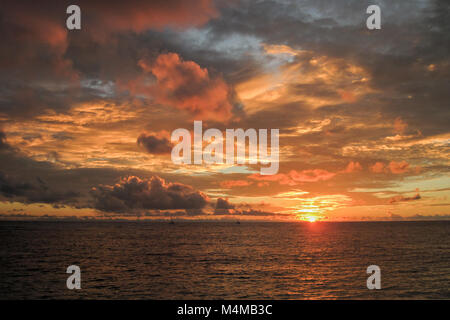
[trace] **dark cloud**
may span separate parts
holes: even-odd
[[[390,213],[387,220],[390,221],[445,221],[450,220],[450,215],[448,214],[441,214],[443,215],[435,214],[436,215],[428,214],[430,215],[417,214],[410,216],[405,216],[398,214]]]
[[[0,131],[0,150],[8,149],[9,147],[9,146],[6,140],[6,134],[2,131]]]
[[[77,1],[82,13],[82,31],[69,31],[66,27],[66,8],[73,3],[69,1],[61,1],[55,2],[44,0],[38,3],[29,0],[19,1],[5,0],[0,7],[0,32],[2,39],[0,46],[0,112],[15,117],[26,118],[49,110],[66,111],[75,103],[93,99],[104,93],[87,84],[93,78],[105,77],[105,80],[114,82],[137,70],[137,61],[141,57],[143,42],[133,46],[127,41],[126,46],[131,49],[129,55],[118,42],[125,33],[128,40],[132,39],[133,35],[151,29],[160,31],[166,28],[176,29],[202,25],[219,14],[212,0],[191,1],[177,0],[144,2],[136,0],[126,1],[110,1],[107,6],[91,1]],[[106,70],[116,69],[113,78]]]
[[[24,134],[22,137],[23,140],[30,142],[32,142],[37,139],[42,139],[42,135],[38,133],[31,133],[27,134]]]
[[[368,1],[240,1],[238,6],[229,6],[222,9],[220,18],[212,20],[208,23],[208,33],[204,44],[209,48],[220,48],[224,42],[238,46],[239,37],[251,39],[267,44],[286,44],[293,48],[309,51],[315,56],[323,56],[339,58],[363,68],[370,76],[366,85],[377,91],[358,102],[347,105],[330,106],[327,110],[317,110],[315,114],[332,114],[353,117],[363,112],[366,119],[375,118],[380,113],[387,118],[394,119],[399,116],[404,116],[407,122],[421,128],[423,135],[430,135],[447,132],[450,109],[444,107],[450,99],[448,88],[450,47],[449,36],[450,22],[449,18],[450,2],[443,0],[436,0],[427,2],[395,1],[379,1],[382,13],[382,30],[370,33],[365,27],[366,9],[372,3]],[[322,95],[332,98],[336,93],[319,84],[311,88],[304,86],[293,86],[292,90],[318,96]],[[254,66],[246,72],[251,76],[261,71],[261,63],[246,64]],[[228,54],[217,49],[214,55],[209,51],[209,57],[213,56],[220,61]],[[235,75],[237,71],[225,63],[221,66]],[[236,59],[234,65],[238,65],[243,72],[242,59]],[[290,113],[292,120],[299,119],[299,115]],[[254,63],[258,57],[258,52],[254,50]],[[202,49],[195,53],[202,57]],[[370,105],[370,111],[364,106]]]
[[[168,154],[170,153],[172,149],[172,145],[169,141],[169,140],[163,137],[164,138],[159,138],[155,136],[151,135],[142,134],[138,137],[137,142],[137,144],[145,149],[148,153],[155,154]]]
[[[233,209],[236,207],[227,200],[229,199],[218,198],[216,204],[216,209]]]
[[[159,0],[147,2],[143,2],[138,0],[132,0],[127,2],[119,1],[111,1],[107,7],[103,4],[90,1],[82,1],[79,5],[91,14],[87,22],[98,28],[99,35],[107,33],[128,31],[141,32],[150,29],[156,29],[160,30],[168,27],[183,28],[201,25],[219,14],[211,0]]]
[[[436,215],[426,215],[419,214],[408,217],[406,219],[418,221],[425,221],[442,220],[450,220],[450,214]]]
[[[67,204],[75,204],[78,193],[71,191],[59,191],[51,189],[44,180],[38,177],[35,182],[16,180],[5,174],[0,171],[0,194],[5,198],[12,201],[17,201],[27,203],[43,203],[56,204],[60,203]]]
[[[99,210],[111,212],[117,212],[126,213],[133,210],[146,210],[153,209],[157,210],[178,209],[202,209],[208,202],[208,197],[201,192],[195,190],[191,186],[179,183],[169,183],[157,176],[153,176],[147,179],[142,179],[132,176],[121,179],[118,183],[112,186],[100,186],[93,189],[91,193],[95,200],[94,207]]]
[[[215,208],[214,215],[220,215],[253,216],[283,216],[277,213],[254,209],[251,205],[244,203],[234,204],[230,203],[228,199],[218,198],[216,202]]]
[[[417,194],[411,197],[405,197],[400,195],[398,196],[392,197],[389,201],[389,203],[405,202],[409,201],[420,200],[421,198],[420,194],[418,192]]]
[[[57,203],[66,204],[63,198],[67,195],[68,205],[72,204],[76,208],[93,208],[91,188],[101,185],[107,192],[120,178],[128,175],[144,177],[141,181],[149,182],[152,176],[158,174],[142,170],[107,168],[79,168],[63,169],[57,164],[59,156],[51,153],[47,154],[48,161],[37,161],[28,157],[16,149],[10,148],[0,153],[0,158],[2,177],[4,192],[0,193],[5,199],[25,203],[40,202],[51,203],[52,197]],[[160,200],[166,203],[168,195],[173,195],[173,201],[177,201],[177,193],[182,199],[178,203],[186,204],[184,210],[190,207],[198,213],[200,205],[195,205],[196,200],[198,204],[202,203],[201,197],[208,198],[202,193],[194,190],[187,184],[196,183],[205,185],[205,177],[197,177],[172,174],[164,174],[164,178],[181,182],[177,184],[164,183],[166,196]],[[158,195],[158,187],[151,195]],[[40,184],[39,179],[46,182]],[[193,210],[188,212],[193,215]],[[98,191],[98,196],[102,193]],[[144,190],[141,195],[145,194]]]
[[[231,213],[235,211],[230,209],[233,209],[236,207],[233,204],[228,201],[228,199],[218,198],[216,202],[214,214],[221,215],[231,214]]]
[[[63,132],[59,132],[52,134],[52,138],[53,138],[57,140],[64,141],[68,140],[72,140],[73,138],[69,133],[62,131]]]

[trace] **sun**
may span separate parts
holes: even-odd
[[[297,215],[297,219],[301,221],[306,221],[312,223],[317,222],[321,217],[311,214],[307,214],[309,215]]]
[[[306,220],[312,223],[316,222],[317,221],[317,217],[313,216],[310,216],[306,217]]]

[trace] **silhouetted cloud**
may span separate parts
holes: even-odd
[[[147,135],[143,133],[139,136],[137,140],[137,144],[145,148],[145,149],[148,153],[155,154],[167,154],[171,152],[172,146],[172,145],[168,139],[163,137],[161,138],[151,135]]]
[[[281,214],[255,209],[250,205],[245,203],[240,203],[236,204],[230,203],[228,199],[218,198],[215,206],[214,215],[222,215],[245,216],[282,216]]]
[[[408,201],[419,200],[422,198],[418,192],[417,194],[411,197],[407,197],[401,196],[401,195],[390,198],[389,203],[406,202]]]
[[[215,210],[214,213],[217,214],[228,214],[231,212],[230,209],[234,209],[235,207],[235,205],[234,205],[227,200],[229,199],[218,198],[216,202]]]
[[[4,132],[2,131],[0,131],[0,150],[9,148],[9,146],[6,141],[6,136]]]
[[[95,200],[94,207],[99,210],[111,212],[118,212],[125,213],[134,210],[145,210],[154,209],[158,210],[175,209],[202,209],[209,201],[207,196],[201,192],[196,190],[190,186],[179,183],[169,183],[157,176],[142,179],[135,176],[131,176],[121,179],[118,183],[112,186],[100,186],[93,188],[91,193]]]
[[[24,181],[18,181],[13,179],[9,176],[1,172],[0,173],[0,194],[5,198],[12,201],[16,201],[28,203],[70,204],[75,205],[76,203],[76,199],[79,195],[78,193],[71,191],[62,191],[51,189],[44,180],[38,177],[36,178],[36,182]]]

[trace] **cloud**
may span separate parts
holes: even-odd
[[[217,214],[228,214],[232,213],[234,208],[235,208],[235,205],[231,204],[228,200],[229,199],[218,198],[216,202],[215,210],[214,213]]]
[[[392,161],[391,161],[388,166],[390,170],[393,174],[401,174],[407,172],[409,169],[409,164],[405,161],[398,162]]]
[[[228,120],[231,116],[232,105],[230,101],[230,89],[223,79],[219,76],[211,77],[207,69],[201,67],[196,63],[192,61],[185,61],[176,53],[160,54],[153,62],[146,59],[139,60],[139,66],[146,72],[152,73],[156,78],[156,86],[149,88],[158,103],[168,105],[178,109],[188,111],[198,119],[210,119],[219,121],[224,120]]]
[[[141,32],[150,29],[161,29],[168,27],[183,28],[202,25],[212,18],[217,17],[219,13],[211,0],[160,0],[144,2],[137,0],[124,1],[110,1],[107,6],[101,3],[89,1],[80,4],[81,8],[86,10],[92,18],[86,22],[96,26],[92,30],[99,29],[102,33],[128,31]]]
[[[334,177],[337,174],[321,169],[315,169],[311,170],[304,170],[300,172],[298,172],[294,170],[292,170],[289,174],[294,181],[299,182],[314,182],[328,180]]]
[[[78,193],[71,191],[52,190],[45,181],[38,177],[34,183],[29,181],[18,181],[5,174],[0,171],[0,194],[5,198],[14,201],[29,203],[72,204],[77,204],[76,198],[80,195]]]
[[[87,29],[98,38],[107,36],[111,34],[129,31],[136,32],[141,32],[151,29],[162,29],[167,27],[182,28],[202,25],[212,18],[218,17],[219,13],[212,0],[158,0],[143,2],[138,0],[118,1],[110,1],[107,6],[102,3],[86,0],[78,0],[77,5],[81,8],[82,18],[82,30]],[[53,1],[43,0],[38,3],[30,0],[19,1],[5,0],[2,6],[8,14],[9,19],[4,18],[4,22],[11,25],[11,29],[19,35],[18,40],[31,40],[51,45],[64,51],[67,45],[67,30],[65,25],[66,9],[70,5],[66,2],[53,3]]]
[[[9,147],[9,146],[6,140],[6,134],[2,131],[0,131],[0,150],[8,149]]]
[[[141,178],[134,176],[122,178],[116,185],[102,185],[92,189],[91,193],[95,201],[94,208],[102,211],[126,213],[133,210],[145,210],[190,209],[203,209],[209,200],[207,196],[201,192],[195,190],[191,186],[179,183],[169,183],[157,176],[153,176],[150,178]]]
[[[148,30],[165,30],[169,28],[178,29],[201,26],[211,19],[217,17],[219,13],[212,0],[159,0],[142,2],[138,0],[122,1],[109,1],[107,5],[96,1],[82,0],[75,2],[81,9],[81,30],[68,31],[65,22],[66,10],[70,2],[43,0],[38,2],[29,0],[18,1],[4,0],[0,8],[0,32],[2,39],[0,46],[0,67],[2,71],[0,77],[0,112],[22,118],[49,110],[67,110],[75,103],[95,98],[95,89],[83,87],[82,80],[102,79],[113,84],[119,77],[123,79],[129,73],[136,73],[136,52],[145,50],[141,47],[148,45],[148,41],[133,42],[132,38]],[[118,49],[121,37],[126,37],[140,49],[128,43],[129,55]],[[115,73],[111,78],[111,69]]]
[[[258,181],[263,181],[259,183],[262,183],[266,184],[269,182],[277,182],[281,185],[283,185],[294,186],[298,184],[297,182],[293,180],[290,174],[278,173],[279,174],[271,175],[266,175],[254,174],[247,177],[251,179]],[[257,185],[261,187],[264,185]]]
[[[227,200],[229,199],[218,198],[216,204],[216,209],[233,209],[236,207]]]
[[[405,197],[400,195],[398,196],[393,197],[389,199],[389,203],[406,202],[410,201],[419,200],[422,198],[418,192],[417,194],[411,197]]]
[[[216,202],[215,210],[214,211],[214,215],[229,215],[252,216],[276,216],[281,215],[276,213],[259,210],[252,208],[251,205],[245,203],[235,204],[230,203],[228,199],[218,198]]]
[[[399,117],[395,119],[394,124],[394,133],[396,133],[402,135],[405,131],[407,127],[408,126],[406,122],[405,122]]]
[[[376,162],[375,164],[370,167],[370,170],[375,173],[380,173],[384,172],[385,167],[384,163],[380,162]]]
[[[320,107],[345,103],[351,104],[356,102],[370,92],[367,83],[368,73],[358,65],[353,64],[351,60],[339,59],[311,51],[290,49],[295,55],[292,62],[286,61],[276,69],[261,67],[260,74],[236,85],[236,89],[243,103],[246,110],[250,113],[258,112],[264,108],[273,108],[282,104],[300,102],[313,109]],[[276,53],[271,59],[282,59]],[[273,46],[264,45],[266,51]],[[281,56],[286,55],[282,52]]]
[[[325,181],[331,179],[337,174],[326,170],[320,169],[310,169],[301,171],[292,170],[287,174],[279,173],[279,174],[267,176],[256,174],[249,176],[249,178],[259,181],[278,181],[282,185],[286,185],[293,186],[299,183],[312,182]]]
[[[350,161],[345,170],[343,170],[343,173],[350,173],[357,172],[362,170],[362,167],[360,163],[358,162]]]
[[[433,215],[429,215],[417,214],[410,216],[396,214],[390,213],[388,217],[390,219],[388,220],[397,221],[446,221],[450,220],[450,215],[448,214],[438,215],[440,214]]]
[[[229,189],[235,187],[242,187],[251,185],[252,184],[251,180],[250,182],[246,180],[225,180],[227,181],[223,181],[220,183],[221,187]]]
[[[448,72],[449,58],[447,13],[450,4],[444,0],[433,0],[419,4],[406,0],[399,0],[383,17],[383,33],[375,33],[362,30],[365,18],[356,0],[344,7],[337,3],[330,3],[326,11],[320,1],[239,1],[237,5],[223,6],[216,1],[185,1],[111,2],[107,7],[94,1],[79,0],[82,11],[82,31],[67,31],[64,24],[66,2],[3,0],[0,10],[0,122],[8,137],[0,135],[0,149],[10,146],[21,153],[21,160],[2,150],[0,165],[2,171],[12,176],[4,185],[13,191],[8,198],[24,202],[44,198],[34,177],[43,176],[50,187],[46,197],[69,186],[84,195],[82,200],[93,200],[86,194],[95,185],[113,186],[118,177],[130,175],[142,177],[157,174],[167,179],[191,185],[198,190],[210,190],[216,196],[230,196],[236,207],[241,198],[264,197],[300,184],[305,191],[316,196],[343,193],[356,187],[388,192],[394,185],[400,188],[409,183],[401,173],[414,174],[420,164],[427,172],[419,178],[426,183],[426,175],[441,177],[446,173],[449,107]],[[188,126],[191,117],[234,121],[226,127],[261,128],[279,128],[283,136],[281,174],[261,179],[218,174],[215,168],[185,167],[176,169],[166,156],[144,162],[148,155],[136,152],[138,145],[147,151],[162,154],[168,150],[162,135],[154,133]],[[376,204],[390,200],[365,192],[351,195],[355,203]],[[120,83],[127,83],[136,78],[136,93],[120,90]],[[370,170],[380,174],[368,176],[362,171],[348,179],[345,172],[356,172],[370,165]],[[272,199],[281,210],[289,210],[290,201]],[[424,214],[442,213],[447,207],[442,206]],[[225,108],[207,109],[210,101]],[[430,197],[424,205],[438,202],[437,197]],[[139,142],[135,141],[146,130],[151,130]],[[28,190],[21,190],[27,185],[33,186]]]
[[[57,140],[64,141],[68,140],[72,140],[74,138],[68,133],[63,131],[61,132],[57,132],[51,135],[51,137]]]
[[[168,139],[163,137],[161,138],[151,135],[147,135],[143,133],[138,137],[137,142],[138,145],[143,147],[148,153],[155,154],[167,154],[171,153],[172,147],[172,145]]]
[[[405,173],[409,171],[410,167],[409,163],[403,160],[403,161],[398,162],[394,161],[392,161],[387,165],[386,165],[382,162],[377,162],[371,166],[370,165],[370,170],[375,173],[388,173],[389,171],[394,174],[400,174]],[[415,170],[418,174],[421,170],[421,167],[416,167]]]
[[[450,216],[449,214],[439,215],[425,215],[417,214],[410,217],[407,217],[411,220],[423,221],[442,220],[450,220]]]

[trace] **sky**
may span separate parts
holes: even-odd
[[[140,219],[305,221],[450,220],[450,178],[449,174],[450,128],[450,2],[443,0],[347,1],[299,0],[248,1],[244,0],[216,1],[211,0],[117,1],[76,1],[81,10],[81,30],[68,30],[66,9],[73,1],[6,1],[0,5],[0,219]],[[203,129],[216,128],[223,132],[230,128],[279,129],[279,172],[274,175],[260,175],[260,164],[175,165],[171,159],[171,132],[182,127],[192,132],[194,120],[203,120]],[[381,7],[381,30],[368,30],[366,9],[372,3]]]

